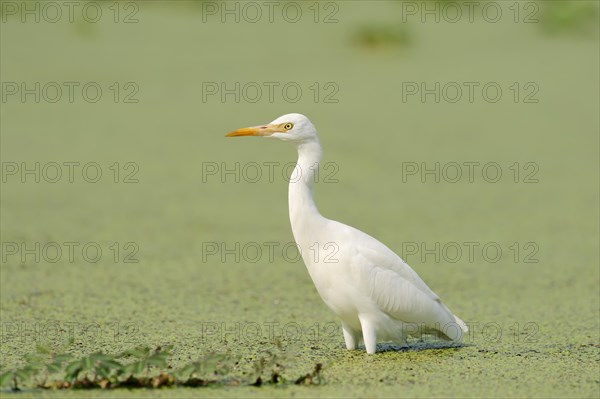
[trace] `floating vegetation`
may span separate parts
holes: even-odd
[[[564,33],[568,32],[583,35],[592,35],[597,34],[598,30],[597,24],[598,16],[600,11],[597,2],[575,1],[545,1],[541,3],[541,25],[545,32],[552,34]]]
[[[399,24],[395,25],[374,24],[372,25],[365,25],[358,29],[358,30],[354,37],[356,43],[362,46],[372,48],[380,47],[399,46],[403,47],[411,44],[411,37],[408,27]]]
[[[0,376],[0,387],[10,386],[13,391],[19,391],[23,387],[35,387],[45,389],[96,389],[184,387],[233,386],[246,386],[250,385],[259,387],[265,384],[294,384],[311,385],[322,384],[322,365],[317,363],[312,372],[289,382],[281,375],[284,369],[281,355],[269,352],[254,363],[254,372],[250,380],[246,381],[227,375],[232,368],[233,360],[225,354],[211,353],[176,370],[172,371],[168,363],[171,347],[151,349],[147,347],[136,348],[114,355],[96,352],[78,359],[69,354],[51,354],[46,348],[38,347],[38,354],[26,356],[27,364],[21,368],[2,372]]]

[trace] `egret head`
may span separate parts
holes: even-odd
[[[317,141],[318,139],[316,128],[307,117],[301,114],[291,113],[279,117],[268,124],[258,126],[243,128],[234,131],[227,134],[226,137],[249,136],[261,136],[279,139],[285,141],[290,141],[299,144],[310,141]]]

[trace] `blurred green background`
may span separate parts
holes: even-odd
[[[599,326],[599,85],[598,2],[592,1],[443,2],[342,1],[336,2],[76,2],[71,15],[65,2],[1,2],[1,183],[1,362],[3,369],[17,367],[39,344],[81,355],[99,350],[112,353],[138,345],[174,345],[175,361],[183,363],[214,349],[240,359],[233,374],[247,376],[255,360],[275,345],[272,335],[252,340],[235,328],[255,322],[267,333],[266,323],[297,323],[305,331],[298,339],[282,337],[288,357],[285,374],[293,378],[312,369],[316,362],[324,363],[326,385],[307,387],[220,388],[201,391],[119,392],[119,396],[405,396],[598,397]],[[287,187],[284,165],[295,160],[294,146],[260,139],[224,139],[224,134],[236,128],[266,123],[290,111],[306,114],[319,130],[327,161],[334,169],[333,181],[320,180],[315,191],[322,214],[364,230],[402,255],[410,242],[435,249],[436,243],[494,243],[504,251],[500,260],[491,263],[478,250],[473,260],[464,255],[455,263],[419,253],[405,258],[455,313],[474,326],[464,348],[441,350],[390,350],[374,356],[345,351],[341,331],[329,329],[337,320],[322,303],[301,261],[292,262],[280,248],[293,241],[287,214]],[[408,165],[430,168],[455,162],[497,163],[503,176],[496,184],[484,180],[478,167],[472,181],[406,174]],[[208,253],[210,244],[235,249],[257,244],[265,251],[255,263],[253,255]],[[103,250],[97,262],[88,261],[80,251],[87,242]],[[223,324],[229,334],[204,334],[207,323]],[[98,392],[42,392],[45,396],[94,395]],[[72,262],[67,255],[65,242],[78,242]],[[64,252],[55,263],[51,246],[56,241]],[[273,259],[268,259],[266,243],[277,243]],[[486,85],[503,90],[499,96],[481,90]],[[97,183],[85,181],[97,170],[103,174]],[[266,162],[274,163],[274,179],[268,179]],[[76,162],[71,183],[65,163]],[[258,180],[246,165],[261,165]],[[63,175],[52,183],[58,163]],[[475,87],[471,100],[465,82]],[[434,93],[422,96],[423,84]]]

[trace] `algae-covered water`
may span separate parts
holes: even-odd
[[[173,369],[215,350],[235,360],[231,376],[249,380],[256,360],[276,352],[288,382],[323,364],[323,384],[101,391],[48,391],[29,389],[19,396],[66,397],[599,397],[599,59],[597,2],[475,2],[472,19],[463,2],[152,2],[76,2],[71,14],[66,3],[2,2],[1,63],[2,98],[0,115],[2,171],[1,210],[1,370],[19,367],[38,345],[83,356],[96,351],[115,353],[140,345],[173,347]],[[472,327],[462,346],[444,346],[432,340],[412,341],[408,348],[380,344],[377,355],[345,350],[339,322],[321,301],[294,247],[287,214],[287,179],[296,155],[293,146],[262,139],[224,139],[224,134],[236,128],[266,123],[289,111],[307,114],[318,128],[326,155],[315,191],[321,213],[366,231],[403,256],[449,307]]]

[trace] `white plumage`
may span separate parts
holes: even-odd
[[[465,323],[450,311],[409,265],[385,245],[372,237],[354,228],[326,218],[320,214],[314,201],[312,191],[316,166],[321,161],[322,151],[316,129],[306,116],[299,114],[286,114],[265,125],[239,129],[228,134],[227,137],[244,136],[262,136],[295,143],[298,150],[298,160],[289,185],[289,212],[293,234],[309,273],[322,299],[341,320],[345,342],[348,349],[356,349],[361,338],[368,353],[376,353],[376,341],[389,341],[405,343],[408,335],[417,337],[425,333],[433,333],[444,339],[459,341],[468,329]]]

